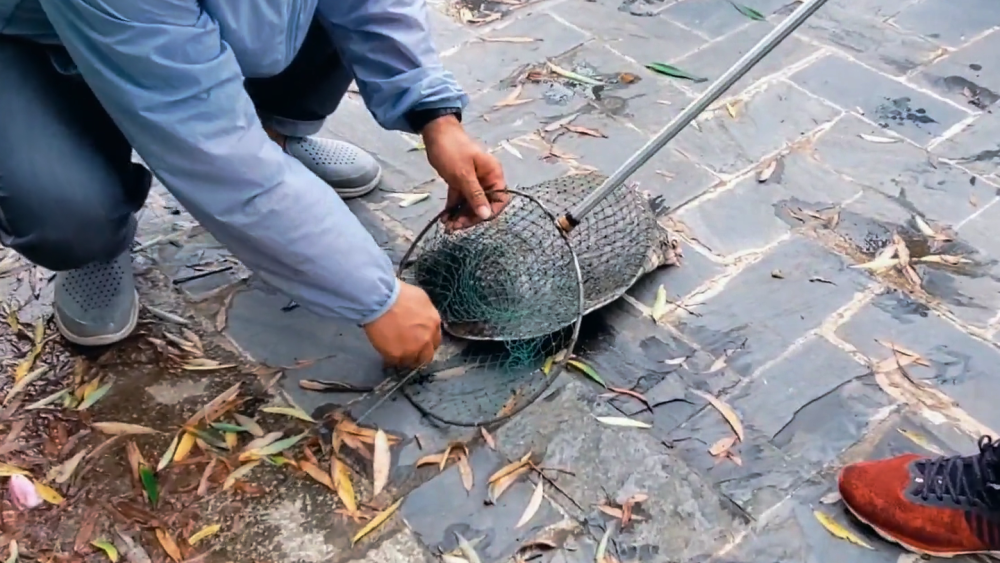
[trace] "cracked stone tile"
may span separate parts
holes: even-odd
[[[892,21],[898,27],[930,38],[940,44],[950,47],[959,47],[978,35],[1000,25],[1000,4],[986,0],[969,0],[959,9],[955,9],[955,5],[947,0],[921,0],[904,8]]]
[[[845,2],[838,5],[830,2],[806,22],[799,33],[836,48],[867,65],[893,76],[902,76],[933,60],[941,51],[940,46],[928,39],[905,32],[884,22],[887,17],[898,11],[903,4],[899,2],[890,2],[891,6],[881,11],[882,18],[872,17],[879,14],[862,7],[855,3]]]
[[[831,252],[811,240],[795,236],[790,240],[781,244],[729,281],[723,290],[695,308],[700,316],[686,315],[672,324],[710,353],[717,356],[727,349],[744,348],[730,355],[727,365],[742,375],[748,375],[764,363],[777,357],[797,339],[820,325],[823,320],[872,283],[869,277],[855,269],[850,269],[847,259]],[[771,275],[777,269],[785,278],[777,279]]]
[[[748,26],[708,45],[704,48],[682,58],[661,61],[678,67],[698,76],[706,78],[707,81],[699,83],[684,81],[682,86],[697,93],[703,92],[715,80],[758,43],[774,27],[769,23],[760,22]],[[738,94],[753,84],[798,62],[818,50],[816,46],[807,43],[793,35],[787,39],[735,84],[728,92]]]
[[[714,261],[682,242],[681,247],[684,252],[680,266],[659,269],[645,276],[629,289],[628,294],[648,307],[652,307],[659,287],[663,286],[670,301],[675,302],[679,301],[709,280],[722,273],[725,268],[720,264]]]
[[[942,134],[951,127],[971,115],[958,107],[928,95],[840,56],[829,54],[790,76],[791,81],[816,95],[824,98],[848,111],[863,111],[865,116],[883,128],[891,130],[923,146]]]
[[[983,205],[995,197],[997,188],[985,182],[975,180],[966,172],[943,162],[931,163],[926,152],[905,142],[886,144],[874,143],[864,139],[860,135],[885,136],[879,129],[852,115],[846,115],[814,143],[814,153],[823,163],[861,185],[875,189],[893,199],[904,208],[918,213],[932,222],[953,226],[964,220],[977,211],[976,205]]]
[[[770,86],[750,99],[735,106],[737,114],[735,119],[724,108],[698,120],[699,128],[688,128],[678,136],[676,148],[689,157],[718,173],[733,174],[746,169],[758,163],[765,157],[840,115],[840,111],[807,94],[787,83],[781,82]]]
[[[1000,417],[991,400],[993,390],[997,385],[993,372],[1000,358],[1000,353],[991,345],[961,331],[929,310],[926,306],[917,303],[902,294],[890,293],[876,298],[837,330],[837,335],[877,361],[890,357],[891,351],[875,341],[892,342],[917,352],[930,363],[929,367],[911,365],[906,368],[911,377],[933,384],[956,401],[960,407],[987,426],[994,428],[1000,426]]]
[[[947,159],[951,159],[978,174],[987,175],[996,174],[997,168],[1000,158],[1000,114],[988,113],[979,117],[964,129],[934,148],[933,152]]]
[[[364,557],[351,560],[352,563],[429,563],[435,560],[420,543],[411,530],[405,528],[395,535],[387,539],[377,546],[370,549]]]
[[[467,492],[462,483],[457,466],[453,464],[445,470],[408,494],[400,509],[400,513],[422,544],[437,552],[447,552],[457,548],[456,531],[469,541],[479,540],[475,547],[484,563],[506,560],[518,550],[524,542],[546,527],[561,521],[563,516],[547,499],[529,522],[521,528],[515,528],[535,489],[535,483],[525,478],[511,486],[500,498],[496,505],[487,505],[488,478],[507,463],[499,454],[485,448],[473,450],[469,459],[475,481],[472,490]],[[427,475],[437,471],[436,467],[426,467],[419,470]]]
[[[986,37],[953,52],[929,65],[910,78],[913,82],[927,87],[939,94],[961,105],[965,105],[971,110],[983,110],[995,103],[1000,97],[1000,77],[989,67],[1000,47],[1000,33],[992,33]]]
[[[899,233],[916,255],[939,254],[959,256],[968,261],[968,265],[946,268],[930,263],[916,263],[914,268],[920,277],[922,289],[944,306],[963,322],[980,327],[987,326],[1000,308],[1000,273],[996,257],[987,254],[994,245],[988,232],[984,232],[985,224],[970,221],[959,233],[957,241],[942,243],[933,247],[927,245],[926,238],[917,231],[912,219],[912,212],[904,208],[898,200],[888,198],[876,192],[867,192],[861,198],[848,204],[841,212],[835,230],[867,256],[874,256],[892,242],[893,233]]]
[[[661,17],[674,21],[690,29],[694,29],[710,38],[718,38],[731,33],[745,26],[765,26],[763,22],[755,22],[742,14],[732,5],[727,5],[711,0],[682,0],[671,5],[661,12]],[[788,4],[788,0],[760,0],[753,3],[751,7],[766,16],[770,16]]]
[[[848,354],[823,339],[814,338],[786,358],[766,369],[753,380],[733,393],[728,402],[740,416],[745,426],[770,437],[770,441],[789,456],[807,461],[818,469],[831,463],[845,450],[860,440],[865,434],[872,420],[885,415],[895,401],[880,389],[868,367],[857,362]]]
[[[577,2],[560,4],[553,7],[551,11],[579,28],[588,29],[617,52],[641,63],[649,63],[654,61],[646,59],[653,54],[659,58],[677,57],[690,52],[705,43],[705,39],[695,33],[675,24],[671,19],[662,15],[649,17],[638,17],[623,10],[613,1],[604,0],[603,2]]]
[[[595,403],[589,387],[575,380],[568,380],[565,386],[559,387],[494,433],[498,446],[506,457],[514,460],[530,450],[543,456],[544,466],[565,468],[578,473],[557,475],[556,482],[575,504],[567,501],[560,504],[576,517],[587,514],[588,519],[599,518],[594,506],[606,502],[606,493],[621,499],[640,491],[650,495],[643,509],[649,517],[620,538],[624,545],[682,559],[712,552],[725,543],[728,534],[742,525],[743,519],[733,512],[698,475],[690,470],[647,431],[607,426],[596,421],[592,415],[609,415],[615,412],[605,405]]]
[[[699,242],[717,254],[723,256],[764,248],[778,241],[801,223],[786,216],[789,209],[794,210],[798,208],[815,209],[831,208],[860,193],[860,186],[854,185],[803,153],[793,153],[780,159],[771,178],[766,183],[760,183],[756,174],[743,179],[731,189],[682,210],[675,217],[693,232]]]
[[[666,364],[663,360],[692,355],[691,347],[656,325],[651,318],[644,316],[632,306],[621,300],[587,316],[584,321],[575,354],[581,357],[598,372],[609,386],[630,389],[643,393],[658,383],[665,377],[679,368],[675,365]]]
[[[527,7],[519,18],[490,33],[494,37],[537,37],[545,40],[529,43],[473,42],[442,59],[443,65],[455,75],[460,85],[470,93],[478,92],[496,84],[498,76],[505,77],[524,66],[543,64],[545,60],[562,54],[587,40],[587,35],[558,21],[550,15],[543,12],[533,12]]]
[[[599,42],[589,42],[557,58],[554,62],[561,67],[586,76],[593,76],[606,83],[601,86],[576,86],[574,90],[585,94],[596,113],[612,116],[624,122],[628,122],[645,132],[650,134],[658,132],[690,103],[691,98],[670,80],[647,69],[641,64],[629,60],[614,51],[614,45],[606,45]],[[571,4],[586,9],[589,4]],[[629,16],[633,19],[646,19]]]

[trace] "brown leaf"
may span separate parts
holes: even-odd
[[[424,456],[416,461],[416,467],[420,467],[426,465],[438,465],[442,463],[446,458],[444,453],[439,453],[435,454]]]
[[[89,553],[88,547],[93,538],[99,515],[98,511],[96,507],[91,507],[86,512],[74,539],[74,551],[81,555]]]
[[[488,447],[496,452],[497,447],[494,439],[492,435],[487,431],[485,427],[480,427],[480,431],[483,438]]]
[[[607,135],[597,130],[585,127],[572,125],[566,125],[565,128],[570,131],[584,136],[588,136],[598,138],[607,138]]]
[[[474,484],[474,478],[472,469],[467,456],[463,453],[461,453],[458,458],[458,467],[463,485],[467,491],[471,491]]]
[[[158,434],[156,430],[140,425],[136,424],[116,422],[98,422],[92,424],[92,427],[103,433],[116,436],[134,434]]]
[[[373,465],[373,496],[377,496],[384,488],[387,483],[391,466],[391,453],[388,440],[386,435],[382,430],[378,430],[375,437],[375,441]]]
[[[177,563],[181,562],[183,558],[174,538],[169,532],[161,528],[157,528],[155,531],[156,536],[160,544],[169,557]]]
[[[626,395],[631,397],[639,401],[652,413],[653,407],[645,396],[635,391],[623,388],[609,387],[608,390],[613,392],[617,394]]]
[[[717,398],[712,395],[697,389],[691,389],[692,392],[708,401],[727,421],[737,435],[738,439],[742,442],[744,438],[744,432],[742,424],[739,418],[733,409],[726,403]]]
[[[332,462],[331,470],[334,483],[338,496],[344,504],[348,511],[352,513],[356,513],[358,509],[356,500],[356,496],[351,479],[350,469],[334,455]]]
[[[58,484],[64,484],[70,479],[77,468],[88,452],[85,448],[79,452],[62,464],[54,468],[50,474],[53,481]]]
[[[501,495],[513,484],[521,477],[530,471],[530,467],[525,465],[491,483],[488,488],[488,499],[491,504],[496,504]]]
[[[495,109],[519,105],[533,101],[530,99],[521,99],[520,97],[523,90],[523,85],[518,84],[511,93],[502,100],[493,106]]]
[[[770,161],[762,168],[758,174],[757,181],[760,183],[766,183],[771,177],[775,171],[777,167],[778,163],[778,159],[776,158]]]
[[[363,457],[369,460],[373,459],[372,455],[368,450],[364,443],[358,436],[344,433],[341,437],[344,445],[354,450]]]
[[[528,465],[532,452],[528,451],[520,460],[511,463],[503,467],[496,472],[488,479],[488,483],[494,483],[503,478]]]
[[[140,465],[147,465],[135,442],[130,440],[126,446],[128,458],[134,481],[139,484],[140,480],[139,469]]]
[[[720,439],[709,448],[709,454],[716,457],[727,453],[737,441],[737,436],[729,436]]]
[[[223,414],[222,408],[238,395],[242,383],[238,382],[230,387],[200,409],[185,422],[182,426],[189,427],[193,427],[197,425],[199,421],[203,419],[208,422]]]
[[[312,462],[303,460],[298,462],[299,468],[316,481],[333,491],[337,490],[329,475]]]
[[[206,467],[201,477],[197,491],[197,495],[201,497],[206,496],[210,482],[210,479],[216,466],[217,460],[213,458]]]

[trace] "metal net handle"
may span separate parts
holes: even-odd
[[[632,176],[640,168],[654,156],[723,94],[779,45],[822,6],[828,0],[808,0],[759,42],[718,79],[708,87],[704,93],[687,107],[669,123],[652,139],[636,152],[597,188],[571,209],[563,216],[558,219],[560,230],[569,231],[576,227],[597,205]]]
[[[503,415],[475,422],[448,419],[438,415],[423,406],[406,391],[406,383],[416,378],[432,376],[434,374],[421,374],[422,368],[411,371],[400,382],[389,389],[376,405],[383,403],[389,396],[397,390],[423,415],[445,424],[460,427],[477,427],[495,424],[505,421],[526,409],[545,393],[565,368],[577,343],[585,310],[585,290],[583,282],[583,276],[578,257],[569,239],[569,233],[560,228],[558,223],[559,217],[537,198],[524,192],[510,188],[499,191],[525,198],[541,208],[545,215],[551,219],[553,228],[557,230],[570,253],[578,285],[578,312],[569,341],[562,351],[557,353],[557,357],[547,374],[541,373],[547,379],[540,388],[524,399],[522,404]],[[456,209],[444,210],[435,216],[418,234],[400,261],[397,275],[401,276],[410,257],[421,241],[436,223]],[[375,407],[365,413],[366,417]],[[486,221],[494,220],[495,216]]]

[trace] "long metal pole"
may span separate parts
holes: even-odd
[[[598,188],[591,193],[559,220],[560,227],[567,231],[573,228],[609,194],[620,186],[661,149],[695,119],[822,6],[827,0],[807,0],[791,15],[775,28],[719,78],[694,102],[678,115],[651,140],[631,157]]]

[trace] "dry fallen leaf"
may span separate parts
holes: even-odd
[[[607,135],[600,131],[593,129],[585,127],[572,125],[566,125],[565,128],[569,131],[585,136],[593,137],[598,138],[607,138]]]
[[[336,487],[333,482],[330,476],[316,465],[309,461],[303,460],[298,462],[299,468],[312,478],[333,491],[336,491]]]
[[[726,454],[731,449],[738,439],[736,436],[729,436],[720,439],[709,448],[710,455],[717,457]]]
[[[238,395],[242,383],[238,382],[227,389],[200,409],[185,422],[182,426],[189,427],[193,427],[197,425],[199,421],[203,419],[207,422],[222,414],[220,411]]]
[[[820,498],[820,503],[826,505],[834,504],[842,500],[841,494],[835,490]]]
[[[540,41],[542,40],[530,37],[481,37],[480,39],[485,42],[492,42],[515,43],[528,43]]]
[[[358,511],[355,492],[351,480],[350,469],[334,455],[332,462],[331,471],[336,491],[339,497],[344,504],[346,509],[352,513]]]
[[[483,438],[488,447],[496,452],[497,447],[494,439],[492,435],[487,431],[485,427],[480,427],[480,431]]]
[[[697,389],[691,389],[691,392],[701,397],[710,403],[727,421],[741,442],[744,440],[744,430],[741,421],[733,409],[729,405],[712,395]]]
[[[50,475],[54,475],[50,479],[59,484],[64,484],[70,479],[84,457],[88,452],[87,448],[79,452],[62,464],[53,469]]]
[[[519,105],[533,101],[532,99],[524,99],[520,98],[524,86],[519,84],[515,87],[513,91],[502,100],[493,106],[495,109]]]
[[[497,471],[488,479],[488,483],[494,483],[522,468],[529,464],[531,455],[529,450],[522,458],[503,467]]]
[[[945,454],[942,450],[932,443],[924,436],[919,433],[905,429],[897,428],[898,432],[922,448],[938,456],[944,456]]]
[[[859,546],[869,549],[875,549],[869,545],[852,532],[847,529],[826,514],[819,511],[814,511],[814,516],[827,531],[837,538],[846,540]]]
[[[159,432],[149,427],[136,424],[117,422],[98,422],[92,424],[92,427],[105,434],[116,436],[119,435],[140,434],[156,434]]]
[[[406,208],[431,198],[429,193],[417,193],[399,194],[389,193],[385,195],[395,198],[399,200],[398,206],[401,208]]]
[[[532,519],[540,507],[544,496],[543,484],[544,480],[540,478],[524,512],[516,525],[516,528],[521,528]]]
[[[196,437],[193,433],[185,432],[179,443],[173,456],[173,462],[180,462],[187,458],[196,443]]]
[[[463,485],[467,491],[471,491],[474,484],[474,478],[472,469],[467,456],[464,452],[460,452],[459,454],[457,463]]]
[[[55,505],[61,504],[64,500],[61,494],[48,485],[38,481],[34,481],[34,485],[37,495],[47,503]]]
[[[402,503],[404,499],[402,497],[383,511],[378,514],[351,539],[352,545],[353,546],[360,540],[383,524],[392,516]]]
[[[223,490],[227,490],[233,487],[237,480],[238,480],[250,473],[250,471],[260,464],[260,460],[247,463],[234,470],[225,480],[223,486]]]
[[[602,416],[600,417],[595,417],[600,423],[612,426],[646,429],[652,428],[652,425],[644,422],[624,417]]]
[[[530,471],[530,467],[524,466],[516,470],[491,483],[488,488],[488,502],[491,504],[496,504],[501,495],[513,484],[519,479]]]
[[[391,453],[387,436],[380,428],[376,433],[375,437],[373,467],[373,496],[377,496],[384,488],[388,481],[391,463]]]
[[[188,544],[193,546],[202,540],[212,536],[218,532],[222,527],[218,524],[206,526],[188,538]]]
[[[661,284],[657,289],[653,305],[652,305],[650,314],[653,320],[656,322],[666,313],[668,305],[668,300],[665,287]]]
[[[880,144],[889,144],[898,143],[899,139],[878,136],[865,134],[860,134],[859,137],[869,142]]]
[[[156,528],[155,534],[161,546],[170,558],[173,559],[176,563],[180,563],[183,558],[174,538],[169,532],[161,528]]]
[[[523,155],[506,140],[504,140],[499,143],[499,146],[517,158],[523,160]]]
[[[265,433],[259,425],[254,419],[238,413],[234,413],[232,416],[237,423],[248,431],[252,435],[256,438],[264,437]]]
[[[760,170],[757,177],[757,181],[760,183],[766,183],[771,177],[774,173],[777,167],[778,163],[778,159],[772,159]]]
[[[300,408],[296,407],[266,407],[260,410],[263,412],[287,416],[305,421],[314,423],[316,422],[313,418]]]

